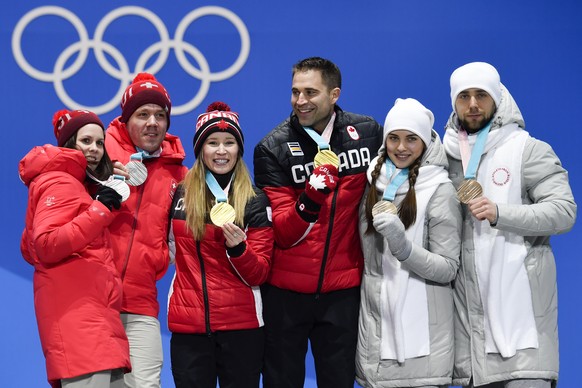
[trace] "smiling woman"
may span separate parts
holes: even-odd
[[[206,112],[198,117],[193,144],[197,159],[175,194],[171,214],[170,242],[175,245],[176,272],[168,303],[168,325],[171,332],[171,368],[176,387],[215,387],[218,381],[220,386],[241,387],[258,387],[262,366],[264,341],[261,294],[258,287],[266,280],[269,271],[273,241],[268,198],[262,191],[253,186],[248,170],[242,156],[244,149],[244,138],[237,115],[225,103],[210,104]]]

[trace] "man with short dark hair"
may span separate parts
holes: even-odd
[[[358,207],[366,185],[366,169],[382,143],[382,128],[373,118],[343,111],[336,105],[341,89],[341,74],[335,63],[315,56],[301,61],[293,66],[291,102],[293,110],[290,117],[281,123],[259,142],[254,153],[255,184],[266,192],[272,205],[275,246],[271,272],[263,291],[266,344],[263,380],[265,387],[303,387],[305,375],[305,357],[309,341],[314,358],[318,387],[353,387],[355,375],[355,357],[363,259],[358,232]]]
[[[160,326],[158,319],[159,308],[156,283],[165,273],[169,265],[169,250],[167,241],[170,209],[174,192],[188,169],[182,165],[185,154],[179,138],[167,132],[170,124],[171,101],[165,87],[150,73],[139,73],[127,88],[121,102],[122,115],[112,121],[107,131],[105,145],[111,159],[126,166],[129,177],[127,181],[131,189],[130,197],[123,203],[116,218],[109,227],[117,266],[123,281],[123,299],[121,318],[129,340],[132,372],[125,375],[126,387],[145,388],[160,387],[163,353]]]

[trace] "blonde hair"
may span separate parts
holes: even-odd
[[[187,226],[192,232],[195,240],[199,241],[203,238],[205,230],[205,225],[209,220],[210,211],[215,202],[214,197],[206,184],[206,168],[201,158],[198,158],[186,175],[183,182],[184,192],[184,203],[186,211],[186,222]],[[244,218],[246,205],[256,194],[254,190],[248,169],[244,161],[239,154],[237,158],[237,162],[234,168],[233,177],[228,197],[228,202],[235,210],[235,219],[234,223],[244,229]]]

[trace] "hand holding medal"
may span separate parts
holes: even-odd
[[[121,202],[125,201],[129,198],[130,194],[130,189],[126,182],[124,177],[117,175],[112,175],[108,180],[102,183],[103,185],[114,189],[117,193],[121,195]]]
[[[130,194],[130,189],[125,180],[124,176],[114,174],[109,177],[106,181],[102,181],[98,179],[91,174],[87,173],[88,177],[94,181],[104,186],[110,187],[118,193],[121,197],[121,202],[123,202],[129,198]]]
[[[467,205],[470,201],[483,195],[483,191],[481,185],[476,179],[476,175],[479,163],[484,150],[491,124],[491,122],[478,132],[473,149],[469,151],[469,142],[467,132],[461,129],[458,133],[459,141],[459,146],[461,150],[461,156],[464,172],[465,179],[458,188],[457,193],[460,202]]]
[[[372,209],[372,216],[375,217],[379,214],[385,213],[397,215],[398,211],[397,207],[393,202],[395,198],[397,189],[405,182],[408,177],[408,168],[402,169],[395,174],[397,169],[390,159],[386,157],[385,166],[386,174],[389,180],[389,183],[386,187],[383,194],[383,199],[375,204]]]
[[[223,232],[225,239],[225,243],[228,248],[234,247],[245,241],[247,237],[243,230],[233,223],[225,223],[222,227]]]

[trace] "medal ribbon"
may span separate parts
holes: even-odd
[[[307,134],[317,143],[319,150],[326,150],[330,149],[330,147],[328,143],[321,135],[311,128],[307,127],[303,127]]]
[[[387,175],[391,179],[390,182],[385,189],[383,195],[383,199],[388,201],[393,202],[396,194],[397,189],[405,182],[408,177],[409,168],[399,169],[394,165],[389,158],[386,158],[385,164]],[[394,177],[393,175],[396,170],[399,170],[397,174]]]
[[[227,197],[225,191],[221,188],[213,174],[207,169],[205,176],[206,184],[216,199],[217,203],[222,202],[227,202]],[[231,179],[232,181],[232,176]]]
[[[143,152],[137,152],[139,153],[135,153],[130,156],[130,161],[136,161],[141,163],[143,160],[144,156]]]
[[[130,156],[130,160],[134,161],[133,160],[141,162],[145,159],[156,158],[160,156],[161,152],[161,148],[151,153],[138,147],[136,147],[137,153],[135,153]]]
[[[461,152],[461,157],[463,165],[465,179],[475,179],[479,163],[485,147],[489,131],[491,126],[491,122],[489,122],[486,127],[482,128],[477,134],[476,140],[471,151],[469,152],[468,136],[464,130],[459,130],[459,144]],[[467,164],[467,158],[470,153],[470,157]]]
[[[88,172],[86,172],[87,176],[94,181],[98,183],[103,184],[108,181],[112,179],[117,180],[125,181],[125,177],[120,175],[114,174],[113,173],[107,181],[102,181],[98,179]]]

